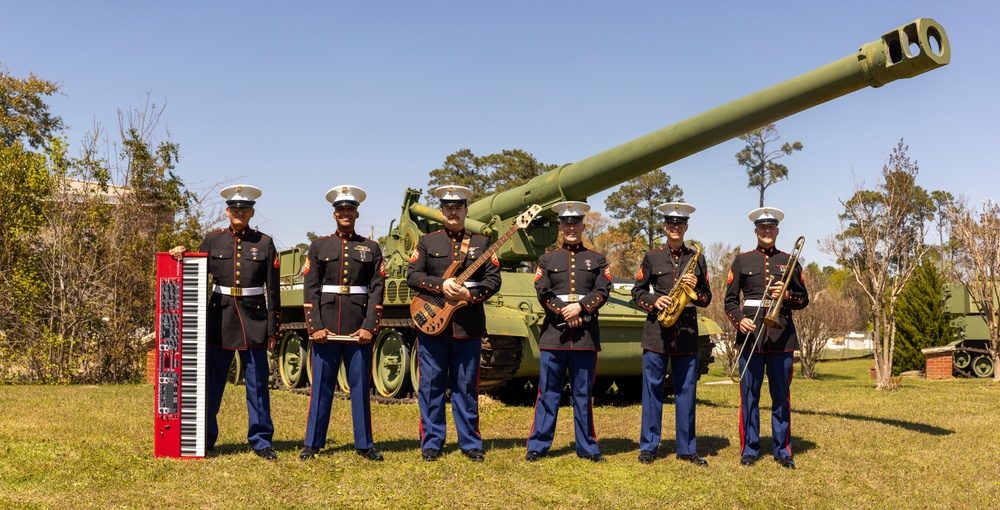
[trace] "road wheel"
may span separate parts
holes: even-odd
[[[642,391],[642,377],[629,377],[621,376],[615,378],[615,386],[617,387],[619,398],[624,400],[637,402],[641,401]]]
[[[282,385],[287,388],[299,388],[306,385],[308,378],[305,374],[306,360],[308,356],[306,340],[300,331],[294,330],[288,330],[281,338],[278,349],[279,359],[279,373]]]
[[[351,392],[347,374],[347,365],[346,361],[342,355],[341,359],[337,377],[337,382],[339,390],[343,392],[344,394],[349,396]]]
[[[305,348],[305,366],[304,373],[306,377],[307,381],[306,385],[311,388],[312,384],[312,365],[311,348]]]
[[[410,352],[410,368],[409,372],[411,384],[415,391],[419,389],[419,370],[418,345],[418,341],[415,337]]]
[[[388,328],[381,331],[375,342],[373,360],[373,382],[378,393],[382,396],[390,398],[403,398],[410,389],[410,360],[411,354],[406,345],[404,334],[393,328]]]
[[[956,368],[964,370],[971,364],[972,358],[971,354],[967,351],[963,350],[957,350],[953,356],[953,363]]]
[[[236,385],[240,385],[244,384],[244,376],[240,361],[239,355],[234,355],[227,377],[228,382]]]
[[[987,355],[982,355],[975,358],[972,364],[973,371],[977,377],[986,378],[991,377],[994,372],[994,365],[992,359]]]

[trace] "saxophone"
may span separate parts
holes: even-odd
[[[671,299],[671,304],[659,311],[657,315],[658,322],[664,327],[671,327],[676,323],[686,305],[691,301],[697,298],[697,294],[694,289],[685,283],[679,277],[668,294]],[[681,277],[688,274],[694,274],[701,251],[701,247],[695,244],[695,253],[689,260],[681,273]]]

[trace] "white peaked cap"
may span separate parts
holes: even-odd
[[[256,199],[262,195],[262,191],[258,188],[250,185],[241,184],[227,187],[220,191],[220,195],[226,199],[227,205],[231,205],[239,207],[247,206],[252,207],[255,203]]]
[[[340,203],[349,203],[356,207],[366,199],[366,192],[362,189],[356,186],[350,185],[339,185],[332,188],[326,193],[325,197],[334,207]]]
[[[434,195],[441,201],[442,205],[448,202],[466,202],[472,198],[473,194],[472,190],[464,186],[452,185],[446,185],[438,188],[434,191]]]
[[[749,218],[755,225],[766,224],[770,224],[777,225],[784,217],[784,213],[779,209],[771,207],[763,207],[754,210],[749,213]]]
[[[656,208],[664,215],[664,221],[678,223],[687,223],[691,213],[695,212],[696,208],[689,204],[679,202],[663,203]]]
[[[563,201],[552,206],[552,210],[557,213],[560,222],[583,222],[585,214],[591,207],[589,204],[577,201]]]

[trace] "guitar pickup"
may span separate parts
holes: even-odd
[[[430,305],[425,303],[424,308],[427,313],[430,317],[434,317],[436,314],[434,310]]]
[[[422,311],[414,316],[414,319],[418,326],[423,326],[428,320]]]

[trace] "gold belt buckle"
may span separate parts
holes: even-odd
[[[340,288],[340,293],[343,294],[350,294],[350,286],[346,285],[341,285]]]
[[[236,297],[242,297],[243,293],[243,289],[241,288],[235,287],[231,287],[230,290],[230,295]]]
[[[568,302],[573,303],[578,302],[580,299],[580,295],[576,294],[570,294],[566,297],[568,298]]]

